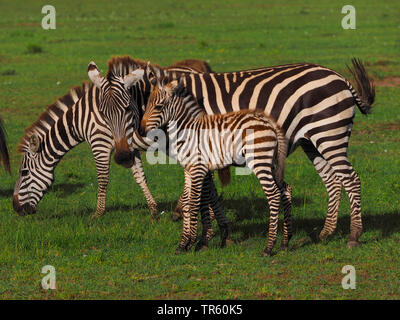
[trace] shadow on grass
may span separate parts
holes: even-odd
[[[13,189],[9,189],[3,190],[0,189],[0,198],[9,198],[11,199],[13,195],[14,190]]]
[[[53,185],[49,191],[57,193],[61,197],[66,197],[76,192],[85,187],[85,184],[81,183],[60,183],[62,184],[57,184]]]
[[[237,234],[236,240],[243,240],[260,235],[267,236],[269,213],[268,205],[265,199],[260,198],[254,199],[242,198],[242,199],[223,201],[223,206],[225,210],[232,210],[235,217],[233,221],[231,230],[234,237]],[[385,212],[378,214],[373,214],[363,210],[362,217],[364,232],[371,230],[375,230],[380,231],[380,237],[385,238],[395,233],[400,232],[400,211]],[[302,231],[306,233],[311,239],[313,243],[319,242],[319,233],[323,228],[325,221],[325,217],[299,217],[292,216],[293,222],[293,233],[295,234]],[[337,233],[348,235],[350,234],[350,214],[338,217]],[[300,207],[305,204],[303,199],[299,199],[293,198],[293,207]],[[282,233],[282,227],[280,222],[278,233]],[[252,222],[255,220],[260,220],[260,222]],[[282,215],[279,216],[283,219]],[[306,201],[308,203],[312,201]],[[323,212],[317,214],[323,214]]]

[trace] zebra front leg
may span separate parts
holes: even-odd
[[[187,187],[189,196],[183,207],[183,223],[181,239],[180,243],[176,251],[176,253],[189,250],[195,242],[197,238],[197,217],[200,206],[202,188],[204,179],[208,171],[207,166],[199,165],[195,167],[191,167],[188,172],[188,176],[189,180],[185,187]]]
[[[182,194],[178,201],[177,205],[173,213],[172,220],[176,221],[180,220],[183,216],[183,208],[189,196],[188,191],[189,189],[190,177],[189,173],[185,170],[184,171],[184,189]]]
[[[285,181],[281,190],[281,197],[282,205],[284,213],[283,232],[283,238],[281,246],[282,251],[283,250],[287,250],[288,248],[290,238],[291,240],[292,234],[292,220],[291,215],[292,193],[292,188]]]
[[[106,196],[107,188],[109,180],[110,156],[111,152],[107,153],[103,153],[105,151],[97,152],[93,148],[93,152],[95,160],[97,173],[98,190],[97,197],[97,203],[96,212],[92,215],[92,219],[95,219],[105,214],[106,200]],[[111,145],[110,148],[111,151]]]
[[[154,199],[147,185],[147,183],[142,164],[139,151],[135,150],[134,155],[134,163],[131,169],[133,175],[137,184],[139,184],[139,185],[143,192],[147,202],[151,215],[152,219],[159,220],[159,217],[157,208],[157,204]]]

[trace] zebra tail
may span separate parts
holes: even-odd
[[[4,123],[0,117],[0,160],[3,164],[5,168],[5,170],[9,173],[11,173],[10,162],[9,153],[6,138],[7,135],[4,127]]]
[[[357,91],[349,84],[350,90],[355,99],[357,105],[362,113],[366,115],[371,113],[371,109],[375,99],[375,87],[373,82],[368,75],[361,60],[353,57],[352,62],[352,67],[346,66],[351,73],[355,81],[357,87]]]
[[[218,169],[218,176],[221,183],[223,187],[224,187],[230,183],[231,181],[231,176],[230,167],[225,167],[227,168]]]
[[[275,127],[275,131],[277,135],[277,140],[278,142],[276,154],[276,165],[275,172],[274,177],[275,175],[275,180],[279,188],[282,188],[284,183],[285,161],[287,157],[288,147],[287,139],[281,129],[276,125]]]

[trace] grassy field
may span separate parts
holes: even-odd
[[[392,1],[351,1],[356,10],[357,30],[344,30],[341,26],[341,3],[330,1],[293,1],[286,7],[278,1],[248,1],[230,0],[216,3],[200,0],[187,2],[167,1],[52,1],[57,13],[57,30],[42,30],[41,25],[43,1],[17,1],[0,2],[0,112],[8,131],[12,162],[12,175],[0,174],[0,299],[339,299],[400,299],[400,293],[400,86],[393,84],[400,75],[400,3]],[[319,177],[303,152],[298,150],[288,158],[286,179],[294,189],[294,233],[289,252],[280,252],[276,246],[273,257],[262,259],[260,255],[265,246],[268,214],[265,198],[255,176],[234,176],[231,184],[223,190],[223,205],[233,225],[232,236],[236,243],[224,249],[218,248],[219,234],[212,240],[208,251],[173,255],[180,236],[181,223],[171,222],[172,211],[183,187],[183,171],[179,165],[151,166],[145,163],[149,187],[164,213],[159,222],[152,222],[143,196],[128,170],[112,163],[106,215],[95,221],[89,219],[95,210],[97,186],[95,166],[88,145],[82,144],[67,154],[57,167],[55,183],[39,204],[36,215],[20,217],[13,212],[11,199],[22,156],[16,153],[17,144],[24,131],[50,103],[87,78],[87,63],[93,59],[104,72],[110,56],[124,54],[165,65],[184,58],[205,59],[217,72],[303,61],[323,64],[347,75],[345,66],[354,55],[365,61],[369,72],[378,84],[373,114],[365,117],[357,110],[349,152],[350,159],[361,179],[364,229],[361,248],[346,249],[349,232],[349,200],[343,192],[337,233],[324,243],[316,241],[327,211],[327,194]],[[43,265],[54,265],[57,273],[57,289],[46,291],[40,287]],[[342,290],[343,265],[353,265],[356,269],[357,289]]]

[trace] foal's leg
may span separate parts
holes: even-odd
[[[198,165],[197,166],[189,168],[188,173],[190,178],[187,184],[189,199],[188,197],[187,205],[185,204],[183,208],[183,224],[181,240],[176,252],[186,251],[190,249],[195,242],[197,237],[197,217],[200,206],[201,194],[203,183],[205,177],[208,172],[208,168],[206,166]]]
[[[256,153],[252,150],[246,150],[246,162],[248,166],[254,173],[257,177],[267,197],[270,211],[268,243],[263,253],[264,256],[269,256],[276,242],[277,238],[278,218],[280,203],[281,193],[275,181],[272,171],[272,165],[274,153],[274,147],[264,149],[258,148]]]

